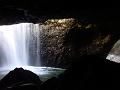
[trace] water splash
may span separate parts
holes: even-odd
[[[0,67],[13,67],[30,66],[40,66],[40,28],[39,24],[25,23],[19,23],[21,24],[9,25],[0,26]]]

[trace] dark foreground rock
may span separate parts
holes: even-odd
[[[119,83],[118,83],[120,80],[120,64],[110,61],[106,59],[100,58],[96,56],[84,56],[82,57],[73,64],[71,66],[66,72],[59,76],[59,78],[61,81],[61,87],[60,85],[61,89],[60,90],[73,90],[90,89],[97,89],[110,88],[114,88],[118,87],[119,89]]]
[[[95,56],[82,56],[81,58],[77,58],[71,61],[74,61],[71,65],[65,72],[61,74],[57,77],[54,77],[42,83],[37,75],[34,74],[29,71],[23,70],[22,68],[16,69],[12,71],[7,75],[0,81],[0,90],[37,90],[84,90],[93,89],[97,90],[106,89],[111,89],[115,90],[116,88],[120,88],[119,85],[120,77],[120,64],[112,61]]]
[[[77,60],[62,74],[56,79],[57,78],[53,78],[46,82],[41,85],[42,89],[40,90],[79,90],[98,89],[112,89],[119,88],[119,83],[118,83],[120,80],[120,64],[110,61],[106,59],[101,58],[94,56],[84,56],[80,58]]]
[[[39,78],[39,76],[38,76],[32,72],[27,70],[25,70],[22,68],[18,68],[14,69],[14,70],[9,72],[0,82],[0,90],[4,89],[7,90],[24,90],[22,89],[31,90],[36,90],[38,87],[42,82]]]

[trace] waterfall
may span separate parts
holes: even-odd
[[[0,26],[0,67],[14,67],[31,66],[40,66],[40,26],[39,24],[25,23],[19,23],[21,24],[7,25]]]

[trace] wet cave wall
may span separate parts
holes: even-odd
[[[105,25],[103,25],[99,23],[93,23],[88,21],[84,21],[73,18],[68,18],[70,19],[49,19],[45,22],[42,25],[42,33],[41,40],[41,56],[42,64],[46,66],[50,66],[66,68],[72,63],[76,61],[74,60],[79,60],[80,57],[84,55],[95,55],[104,58],[106,58],[109,52],[112,48],[115,43],[119,38],[119,34],[117,31],[113,32],[115,30],[108,24],[110,23],[105,23]],[[112,30],[107,30],[110,29]]]
[[[42,66],[47,66],[65,68],[69,67],[70,64],[76,60],[78,60],[81,56],[86,55],[96,55],[101,57],[106,58],[106,57],[111,49],[115,43],[119,38],[120,35],[119,30],[119,21],[118,17],[110,15],[109,13],[104,14],[106,11],[105,12],[97,11],[97,13],[93,13],[93,11],[86,10],[82,9],[78,10],[76,8],[72,10],[74,11],[69,12],[69,11],[73,9],[68,10],[68,12],[65,11],[61,15],[61,12],[51,12],[51,10],[47,11],[40,9],[40,10],[33,7],[35,9],[33,9],[29,7],[31,9],[26,8],[27,6],[25,5],[26,7],[22,7],[13,5],[5,5],[7,6],[0,7],[0,11],[3,13],[0,13],[0,25],[6,25],[24,22],[37,23],[41,24],[40,25],[41,31],[41,36],[40,34],[41,40],[40,39],[41,45],[40,44],[41,53],[41,60]],[[50,8],[53,9],[55,8]],[[42,11],[44,12],[39,12]],[[46,12],[48,13],[43,13]]]

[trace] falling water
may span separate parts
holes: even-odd
[[[25,69],[29,70],[35,73],[39,76],[42,81],[44,81],[54,76],[55,77],[64,71],[65,70],[60,68],[46,67],[40,67],[40,34],[41,30],[42,30],[40,25],[39,24],[25,23],[19,23],[21,24],[9,25],[0,26],[0,79],[1,79],[8,73],[12,70],[17,67],[21,67]]]
[[[9,25],[0,26],[0,67],[13,67],[30,66],[40,66],[40,28],[39,24],[25,23],[19,23],[21,24]]]

